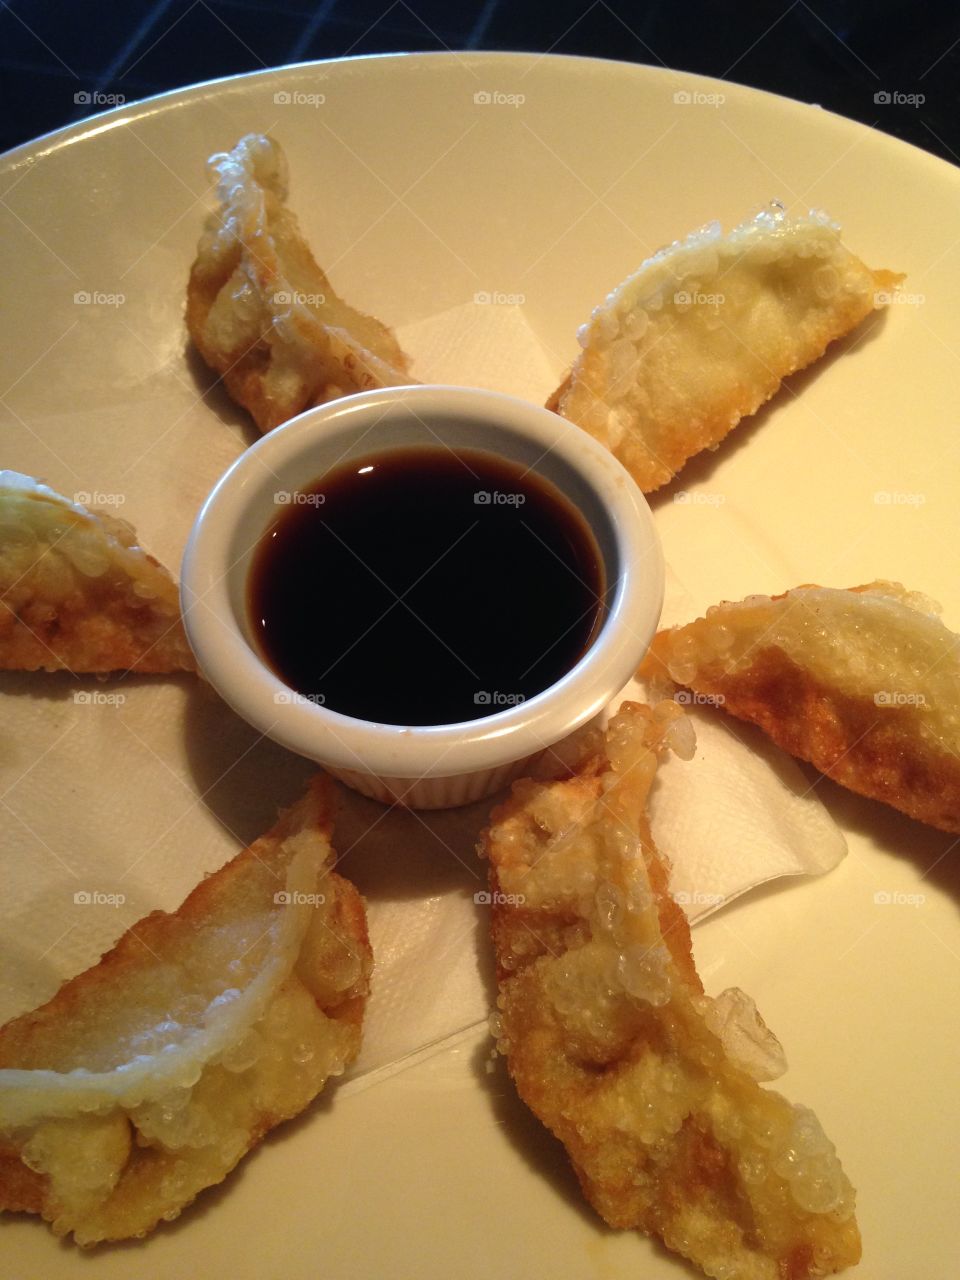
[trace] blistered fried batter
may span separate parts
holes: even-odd
[[[658,633],[640,673],[668,679],[714,697],[729,713],[760,726],[783,750],[810,762],[836,782],[948,832],[960,833],[960,637],[943,626],[935,604],[895,583],[877,582],[848,590],[803,586],[777,597],[752,596],[740,603],[722,603],[694,623]]]
[[[173,1220],[205,1188],[219,1182],[270,1129],[301,1111],[358,1053],[371,961],[363,901],[353,886],[331,871],[331,805],[325,780],[318,778],[302,801],[282,815],[271,831],[198,886],[175,913],[155,912],[133,926],[98,964],[67,983],[45,1006],[0,1028],[0,1208],[39,1213],[59,1236],[71,1233],[80,1245],[145,1235],[162,1219]]]
[[[839,227],[820,212],[790,219],[777,204],[725,235],[716,222],[659,251],[606,297],[577,335],[583,349],[571,371],[546,405],[591,433],[614,452],[646,493],[668,482],[692,455],[717,445],[744,416],[752,414],[777,391],[783,378],[817,360],[831,343],[856,327],[873,309],[885,304],[902,275],[869,269],[840,243]]]
[[[625,703],[604,738],[565,781],[517,783],[484,837],[490,865],[499,994],[495,1031],[521,1097],[566,1147],[588,1200],[611,1226],[642,1229],[713,1276],[733,1280],[798,1280],[835,1273],[861,1256],[853,1190],[814,1114],[759,1085],[783,1071],[782,1051],[747,996],[733,988],[714,999],[705,995],[694,967],[687,921],[667,890],[667,867],[652,842],[644,807],[661,752],[674,740],[684,749],[679,707],[666,702],[655,709]]]
[[[229,152],[212,156],[209,165],[217,176],[220,207],[208,220],[189,279],[186,316],[189,333],[205,361],[222,377],[231,396],[250,412],[261,431],[267,432],[308,407],[363,390],[411,383],[407,361],[392,332],[381,322],[354,309],[340,298],[310,252],[293,213],[287,208],[288,174],[286,159],[278,143],[267,137],[250,133]]]
[[[147,674],[196,669],[181,622],[177,587],[167,570],[139,546],[132,526],[105,513],[75,503],[35,480],[14,471],[0,471],[0,670],[66,670],[87,674],[131,670]]]

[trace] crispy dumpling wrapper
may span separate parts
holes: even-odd
[[[146,674],[196,669],[181,621],[178,588],[166,569],[140,547],[133,527],[111,515],[79,505],[30,477],[9,470],[0,472],[0,670],[69,670],[80,675],[130,670]]]
[[[653,708],[626,702],[604,735],[596,731],[569,777],[553,782],[522,780],[494,815],[483,845],[488,856],[499,997],[492,1027],[521,1098],[566,1147],[586,1197],[609,1225],[642,1229],[713,1276],[741,1280],[802,1280],[838,1272],[861,1256],[853,1189],[814,1113],[759,1085],[784,1070],[783,1052],[747,995],[733,988],[714,999],[705,995],[694,965],[687,919],[668,893],[668,868],[652,841],[644,808],[660,754],[670,747],[689,753],[689,726],[675,702]]]
[[[249,134],[230,151],[212,156],[209,163],[218,181],[219,208],[209,217],[189,279],[186,317],[190,335],[207,364],[221,375],[231,396],[249,411],[263,433],[314,405],[363,390],[412,383],[407,360],[390,329],[375,318],[358,311],[339,297],[305,242],[294,214],[286,207],[289,168],[280,145],[266,136]]]
[[[741,602],[718,604],[693,623],[659,632],[640,670],[645,677],[667,679],[709,696],[729,713],[760,726],[781,748],[809,762],[838,783],[946,831],[960,834],[960,637],[942,624],[936,604],[896,583],[876,582],[847,590],[804,585],[777,597],[751,596]]]
[[[49,1003],[0,1027],[0,1207],[40,1213],[58,1235],[72,1234],[81,1245],[145,1235],[161,1220],[174,1220],[202,1189],[219,1182],[272,1127],[300,1112],[358,1053],[371,961],[363,902],[352,885],[332,872],[331,809],[326,780],[318,777],[303,800],[282,815],[274,829],[200,884],[175,913],[156,912],[134,925],[98,964],[65,984]]]
[[[546,405],[589,432],[611,449],[646,493],[666,484],[692,455],[715,446],[747,415],[752,414],[777,391],[783,378],[819,359],[830,343],[851,331],[873,310],[886,304],[901,275],[871,270],[842,245],[839,226],[821,212],[789,218],[776,203],[725,235],[716,221],[658,252],[608,295],[577,335],[583,349],[568,376]]]

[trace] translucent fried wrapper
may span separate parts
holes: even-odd
[[[241,139],[231,151],[211,156],[210,167],[216,176],[220,207],[209,217],[189,278],[186,319],[190,335],[207,364],[222,376],[230,395],[249,411],[263,433],[314,405],[363,390],[411,383],[408,362],[390,329],[380,321],[353,308],[338,295],[306,244],[294,214],[287,208],[288,172],[285,156],[277,141],[252,133]]]
[[[330,804],[325,780],[317,779],[301,802],[283,814],[274,829],[200,884],[174,914],[155,912],[133,926],[99,964],[70,981],[45,1006],[0,1028],[0,1208],[40,1213],[59,1236],[71,1233],[81,1245],[145,1235],[161,1220],[174,1220],[202,1189],[219,1182],[272,1127],[306,1108],[331,1075],[339,1075],[358,1052],[371,963],[363,901],[352,885],[331,871]]]
[[[657,252],[609,294],[578,333],[582,350],[567,377],[546,404],[608,445],[646,493],[662,486],[696,453],[715,446],[747,415],[752,414],[777,391],[783,378],[820,358],[829,344],[851,331],[872,311],[887,304],[902,275],[870,270],[841,243],[839,226],[820,210],[792,218],[777,202],[725,235],[716,221]]]
[[[88,674],[127,670],[151,674],[196,669],[181,622],[178,588],[166,569],[139,546],[134,528],[110,514],[78,504],[31,477],[12,471],[0,471],[0,670],[65,670]]]
[[[669,701],[654,708],[625,703],[604,736],[599,733],[565,779],[515,783],[511,798],[495,812],[483,845],[489,858],[499,996],[493,1030],[521,1097],[566,1147],[587,1199],[610,1225],[646,1231],[714,1277],[728,1280],[802,1280],[843,1270],[861,1256],[853,1189],[814,1114],[758,1084],[783,1070],[782,1050],[747,996],[732,989],[714,1000],[705,994],[694,965],[687,919],[667,891],[667,866],[652,841],[645,813],[646,797],[682,712]]]

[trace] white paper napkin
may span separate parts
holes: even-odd
[[[688,762],[669,755],[660,765],[650,804],[651,830],[659,849],[672,860],[671,889],[693,924],[752,888],[778,877],[821,874],[836,866],[846,853],[846,839],[817,797],[799,766],[756,728],[736,720],[680,691],[675,696],[682,702],[697,734],[696,755]],[[692,620],[698,613],[692,599],[668,566],[662,626],[673,626]],[[663,693],[635,679],[622,694],[647,702]]]
[[[398,338],[402,347],[413,359],[413,372],[421,381],[477,386],[527,399],[542,404],[558,382],[553,365],[527,322],[522,307],[481,301],[453,308],[398,330]]]
[[[63,980],[96,961],[124,930],[151,909],[176,907],[202,875],[221,865],[272,824],[277,808],[296,799],[312,766],[260,737],[199,682],[187,678],[86,680],[63,676],[5,674],[0,732],[0,912],[0,1022],[49,998]],[[366,894],[376,968],[362,1051],[353,1076],[385,1071],[485,1018],[494,996],[486,908],[473,899],[486,886],[486,868],[474,852],[490,803],[430,815],[391,811],[344,789],[336,833],[341,869]],[[694,762],[667,761],[651,798],[654,835],[673,863],[673,886],[693,920],[771,877],[823,873],[842,858],[846,844],[795,764],[749,728],[693,708],[700,746]],[[419,378],[492,387],[542,402],[558,377],[519,308],[474,302],[399,331]],[[149,509],[148,495],[133,491],[121,514],[154,534],[153,548],[177,567],[167,492]],[[681,584],[670,578],[664,621],[683,622],[697,613]],[[224,427],[212,448],[227,461],[237,447],[236,432]],[[87,484],[98,485],[97,432],[87,423],[91,443]]]

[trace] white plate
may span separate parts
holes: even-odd
[[[726,84],[644,67],[527,55],[415,55],[318,64],[254,75],[178,92],[68,129],[10,154],[2,163],[4,465],[42,476],[62,491],[120,494],[146,545],[175,568],[197,503],[252,434],[242,415],[199,399],[182,323],[183,289],[206,203],[205,157],[250,130],[274,132],[290,156],[294,207],[318,256],[350,301],[399,326],[486,294],[522,294],[527,317],[553,354],[558,377],[575,352],[574,331],[601,295],[655,247],[714,217],[729,224],[774,196],[793,207],[824,206],[843,223],[848,244],[870,264],[907,271],[903,301],[790,389],[653,504],[669,559],[699,605],[811,581],[847,585],[889,576],[942,600],[949,625],[960,628],[956,297],[960,296],[958,171],[891,138],[813,108]],[[502,1069],[486,1074],[487,1041],[474,1030],[390,1077],[334,1092],[310,1116],[276,1133],[226,1184],[144,1245],[99,1251],[97,1279],[183,1275],[357,1278],[681,1277],[685,1269],[638,1235],[605,1231],[582,1202],[559,1149],[515,1100]],[[957,856],[949,838],[821,782],[819,791],[849,836],[850,858],[824,880],[777,886],[738,902],[696,931],[697,962],[711,991],[738,984],[751,992],[785,1044],[792,1065],[782,1090],[817,1109],[859,1191],[865,1280],[944,1280],[955,1273],[958,1036]],[[248,836],[303,776],[281,753],[254,754],[209,813],[210,844],[201,857],[170,834],[144,828],[139,787],[166,795],[173,817],[216,777],[207,763],[174,779],[149,744],[131,745],[130,776],[103,779],[99,793],[50,795],[44,821],[22,832],[25,855],[36,859],[36,901],[5,902],[6,949],[45,992],[111,940],[116,921],[102,914],[64,940],[58,912],[67,877],[71,837],[96,809],[134,857],[170,858],[168,907],[237,844],[220,824]],[[78,1278],[90,1265],[33,1219],[6,1223],[5,1242],[21,1274]],[[3,742],[6,818],[43,795],[44,761],[18,758],[18,743]],[[379,896],[429,894],[448,869],[420,867],[412,884],[394,867],[388,885],[362,885]],[[156,743],[183,744],[180,720],[165,718]]]

